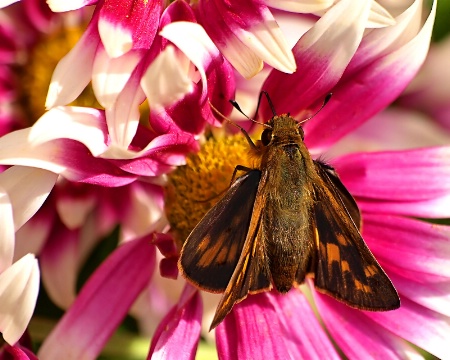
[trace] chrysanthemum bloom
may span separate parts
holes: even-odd
[[[439,357],[446,357],[450,330],[446,296],[448,276],[450,230],[446,227],[414,219],[448,217],[450,212],[447,178],[449,174],[448,159],[450,148],[443,147],[403,151],[352,154],[331,160],[343,182],[355,197],[362,211],[363,235],[372,251],[392,280],[400,294],[402,304],[399,310],[383,313],[374,313],[355,310],[315,291],[312,281],[284,296],[273,292],[251,296],[235,306],[233,310],[217,328],[216,337],[219,358],[339,358],[338,352],[324,331],[311,306],[302,293],[314,304],[326,329],[339,349],[349,358],[400,358],[420,356],[409,343],[413,343]],[[289,112],[305,119],[320,103],[328,92],[334,93],[332,99],[318,115],[305,124],[305,140],[314,155],[323,153],[339,139],[387,105],[400,93],[418,69],[426,54],[434,15],[432,11],[419,33],[409,32],[422,10],[420,3],[415,3],[396,18],[396,25],[365,33],[355,31],[364,19],[364,6],[357,10],[354,4],[341,2],[324,15],[311,30],[305,34],[293,49],[299,71],[289,76],[273,70],[261,88],[269,92],[278,113]],[[161,324],[152,343],[151,351],[153,355],[166,358],[182,357],[194,347],[199,330],[198,299],[188,286],[180,302]],[[185,175],[176,175],[174,189],[194,189],[203,181],[213,185],[216,180],[209,178],[211,169],[200,161],[207,156],[202,154],[192,161],[194,174],[206,167],[204,179],[194,179],[192,175],[178,188],[178,183]],[[178,195],[177,201],[191,200],[209,198],[201,191]],[[227,187],[226,180],[217,184],[212,193],[218,194]],[[272,116],[269,108],[262,104],[262,119]],[[174,226],[183,225],[185,218],[175,217]],[[351,24],[347,29],[339,19],[343,16]],[[189,208],[187,217],[196,212],[195,208]],[[340,44],[339,50],[331,44]]]
[[[199,26],[194,23],[195,16],[185,2],[176,2],[164,13],[170,18],[189,22],[166,25],[163,14],[160,25],[163,37],[147,42],[149,53],[133,47],[139,28],[131,26],[137,22],[116,19],[118,3],[104,1],[95,16],[86,36],[87,64],[80,64],[73,58],[83,53],[81,45],[63,61],[55,73],[47,106],[65,104],[79,93],[86,78],[94,77],[101,86],[94,85],[94,90],[106,110],[60,107],[51,110],[30,129],[12,134],[0,140],[0,145],[9,145],[1,163],[34,166],[61,175],[67,179],[110,186],[133,182],[138,177],[152,177],[165,173],[192,147],[188,135],[202,133],[207,123],[215,124],[207,99],[226,114],[226,102],[233,87],[229,66]],[[397,25],[364,33],[370,14],[370,3],[342,1],[327,12],[293,49],[299,76],[287,77],[273,70],[263,87],[270,92],[279,112],[288,111],[301,120],[321,103],[326,93],[334,92],[333,101],[312,121],[305,126],[307,142],[314,156],[392,101],[410,80],[425,56],[434,13],[429,15],[424,26],[420,23],[421,3],[416,2],[396,19]],[[166,258],[160,264],[162,273],[172,276],[177,252],[172,239],[166,234],[150,234],[128,242],[117,249],[90,278],[64,317],[43,345],[40,354],[43,358],[95,358],[106,341],[155,271],[155,245]],[[250,297],[237,306],[217,329],[217,345],[221,358],[291,358],[321,356],[337,357],[337,353],[301,293],[295,290],[285,296],[269,293]],[[395,324],[392,317],[383,319],[385,328],[372,325],[364,313],[343,308],[352,321],[339,323],[327,304],[336,309],[339,305],[334,300],[319,297],[308,283],[303,290],[312,293],[324,322],[338,345],[348,357],[365,357],[367,351],[381,356],[400,357],[410,350],[402,337],[442,357],[448,321],[440,305],[413,296],[404,284],[397,286],[406,308],[397,316],[405,321],[405,312],[418,323],[428,315],[435,320],[421,325],[421,332],[405,333],[412,327]],[[392,170],[385,158],[405,157],[402,164],[410,166],[411,186],[404,182],[397,198],[386,188],[358,188],[351,166],[357,165],[361,184],[367,184],[369,164],[364,155],[356,155],[356,163],[340,159],[333,161],[349,190],[353,191],[363,211],[364,229],[369,228],[371,213],[377,222],[378,207],[384,198],[391,217],[408,190],[414,190],[420,165],[427,166],[439,176],[448,176],[441,160],[418,162],[403,154],[378,154],[373,164]],[[201,304],[198,291],[187,285],[179,302],[160,325],[155,334],[149,356],[165,358],[193,358],[200,333]],[[177,82],[174,92],[181,95],[164,102],[164,81],[157,92],[146,80],[163,72],[167,78],[167,66],[148,72],[152,64],[166,65],[173,59],[176,67],[184,61],[181,53],[165,44],[165,38],[173,42],[190,60],[181,72],[185,81]],[[410,191],[411,199],[407,199],[409,210],[416,206],[417,212],[405,215],[425,216],[420,210],[429,203],[442,201],[449,191],[441,183],[420,184],[426,191],[424,197],[416,197],[418,192]],[[145,94],[160,106],[155,108],[150,101],[152,127],[156,132],[155,141],[145,148],[154,134],[137,126],[137,106]],[[376,247],[377,239],[370,241],[370,232],[364,235],[390,276],[402,279],[408,271],[397,271]],[[83,78],[79,85],[70,70],[65,78],[61,69],[75,70],[66,64],[82,66]],[[107,45],[100,29],[110,29],[105,36],[117,30],[117,49],[111,36]],[[181,155],[163,151],[173,146],[182,146]],[[423,223],[398,216],[399,221],[410,221],[418,229]],[[429,286],[435,272],[429,271],[424,283]],[[445,233],[441,239],[429,236],[437,243],[448,241]],[[415,270],[405,258],[403,269]],[[436,217],[449,216],[443,211],[428,216]],[[25,211],[13,205],[15,216]],[[17,155],[17,142],[26,144]],[[100,48],[94,50],[88,39],[92,39]],[[154,150],[151,162],[145,150]],[[441,252],[434,257],[445,260],[446,255]],[[268,118],[267,108],[262,107],[262,116]],[[442,287],[430,287],[429,291],[441,291]],[[408,237],[412,234],[400,226],[393,230],[405,230]],[[367,327],[366,335],[355,333]],[[338,326],[346,326],[344,333],[338,331]],[[389,89],[382,86],[387,80],[391,84]],[[426,228],[435,236],[434,226]],[[374,207],[363,207],[364,200]],[[187,88],[190,96],[182,97]],[[368,314],[376,320],[379,314]],[[125,35],[118,30],[129,29]],[[54,254],[61,253],[56,245]]]

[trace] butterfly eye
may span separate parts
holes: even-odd
[[[264,146],[266,146],[271,142],[272,136],[272,130],[270,129],[264,129],[261,135],[261,140]]]

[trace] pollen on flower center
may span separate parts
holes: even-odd
[[[165,194],[165,208],[167,217],[171,225],[171,230],[180,249],[183,242],[209,209],[225,194],[229,187],[235,167],[239,165],[252,167],[247,155],[249,146],[242,134],[225,136],[218,139],[210,138],[203,144],[200,151],[187,157],[186,165],[178,168],[169,175],[169,180]],[[238,172],[237,176],[243,175]]]
[[[20,83],[22,94],[22,105],[30,119],[36,119],[44,113],[45,109],[45,99],[51,79],[52,74],[58,62],[70,51],[80,38],[84,31],[83,23],[79,26],[61,27],[51,35],[43,36],[41,40],[36,43],[27,61],[19,70]],[[91,107],[100,107],[96,100],[91,86],[89,85],[71,105]]]

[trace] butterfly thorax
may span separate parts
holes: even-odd
[[[273,284],[281,292],[287,292],[296,281],[299,276],[304,276],[307,271],[313,249],[310,247],[313,231],[311,217],[313,202],[313,190],[310,176],[315,173],[313,162],[306,147],[303,142],[303,133],[297,122],[287,114],[273,118],[269,123],[273,128],[270,142],[263,151],[261,162],[262,176],[259,189],[265,200],[265,204],[262,215],[261,234],[266,245],[266,256],[270,260],[269,269]]]

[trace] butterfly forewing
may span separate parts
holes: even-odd
[[[401,304],[398,295],[393,285],[368,248],[361,236],[345,204],[349,200],[345,201],[341,198],[347,196],[348,192],[341,194],[340,190],[328,176],[328,171],[322,168],[320,163],[315,163],[323,183],[314,183],[315,203],[314,208],[317,231],[316,238],[317,253],[314,271],[315,279],[315,286],[322,291],[353,307],[366,310],[389,310],[398,308]]]
[[[236,180],[221,200],[212,208],[208,212],[190,234],[184,244],[180,257],[179,267],[184,276],[203,289],[215,292],[224,292],[235,270],[242,253],[249,226],[261,174],[260,170],[251,170]]]

